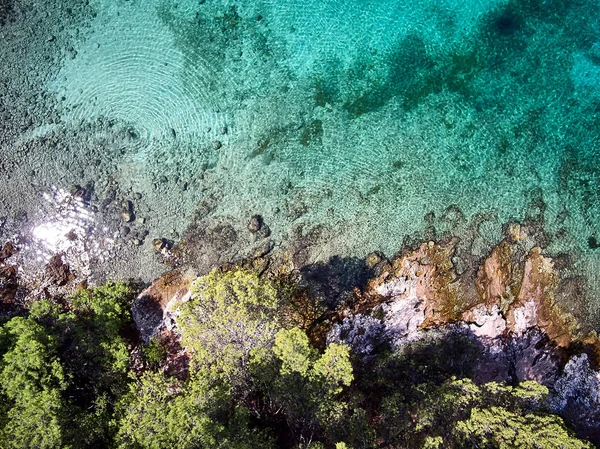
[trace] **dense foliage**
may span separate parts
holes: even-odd
[[[178,322],[184,345],[191,355],[189,375],[182,380],[169,375],[162,369],[167,350],[154,340],[143,349],[146,370],[132,372],[130,359],[137,343],[130,316],[132,291],[121,283],[80,291],[63,302],[39,301],[32,304],[27,317],[14,317],[0,326],[0,448],[237,448],[242,449],[279,447],[355,449],[376,447],[393,448],[583,448],[592,446],[573,437],[559,417],[549,414],[545,406],[548,389],[532,381],[513,386],[493,383],[477,385],[468,379],[469,350],[462,342],[442,343],[399,354],[382,351],[375,360],[366,361],[354,356],[348,346],[335,344],[324,346],[306,332],[311,323],[298,310],[318,310],[288,288],[243,269],[216,270],[194,282],[192,299],[181,307]],[[451,356],[453,369],[445,365]]]

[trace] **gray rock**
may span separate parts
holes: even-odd
[[[327,336],[327,344],[334,343],[344,343],[350,346],[355,354],[366,356],[372,354],[382,340],[382,335],[384,330],[384,326],[381,321],[369,315],[358,314],[346,318],[340,323],[335,324]]]
[[[384,334],[391,342],[395,346],[403,344],[405,339],[411,340],[419,338],[418,333],[421,325],[425,319],[425,303],[419,299],[416,295],[409,295],[407,298],[399,299],[389,304],[383,304],[379,313],[383,313]]]
[[[567,417],[569,421],[577,423],[577,427],[588,432],[592,431],[600,432],[600,374],[591,368],[588,356],[584,353],[569,360],[559,377],[550,390],[549,405],[553,412]]]
[[[600,414],[600,374],[592,369],[587,354],[582,354],[572,358],[565,366],[560,376],[552,387],[552,393],[549,400],[550,407],[554,413],[563,413],[567,408],[576,408],[587,411],[594,410]],[[596,425],[600,424],[599,420]]]
[[[386,283],[381,284],[376,290],[381,296],[393,298],[404,294],[407,290],[409,286],[409,281],[405,278],[399,277],[393,279]]]
[[[121,220],[125,222],[129,222],[133,221],[135,217],[133,213],[131,211],[127,210],[123,210],[120,214]]]

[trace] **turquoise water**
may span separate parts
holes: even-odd
[[[447,232],[460,236],[476,227],[470,250],[480,256],[501,238],[504,223],[531,218],[544,223],[550,254],[568,252],[574,256],[575,271],[585,274],[593,296],[598,294],[600,223],[600,14],[596,2],[590,1],[324,0],[233,1],[91,0],[97,15],[76,48],[76,57],[65,59],[46,87],[63,104],[61,122],[75,125],[101,116],[128,123],[136,139],[125,150],[114,175],[121,185],[143,194],[153,205],[155,228],[185,230],[198,203],[209,197],[215,202],[211,217],[245,224],[253,213],[261,213],[278,243],[287,241],[295,229],[320,229],[320,244],[311,253],[311,260],[325,260],[333,256],[362,256],[377,249],[390,256],[400,249],[407,234],[415,239],[437,237]],[[158,175],[189,184],[184,190],[159,191],[152,185]]]

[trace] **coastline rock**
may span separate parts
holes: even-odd
[[[555,262],[534,245],[527,227],[513,224],[506,229],[506,238],[482,257],[480,265],[457,271],[455,263],[458,240],[437,243],[427,242],[389,262],[376,253],[365,259],[333,259],[325,263],[316,263],[298,270],[309,296],[320,299],[336,322],[328,321],[329,330],[319,334],[320,341],[347,343],[362,362],[372,360],[381,348],[389,348],[394,353],[409,352],[420,344],[424,353],[432,342],[456,342],[453,347],[463,351],[459,357],[475,382],[518,382],[534,380],[550,389],[549,404],[551,409],[573,423],[579,423],[581,434],[600,436],[600,374],[594,370],[582,348],[600,351],[597,337],[581,333],[573,316],[563,310],[557,299],[561,281]],[[178,304],[190,298],[190,284],[202,270],[175,270],[154,281],[134,302],[133,317],[144,341],[156,338],[171,346],[168,359],[172,361],[173,372],[183,373],[186,359],[175,324],[173,313]],[[217,248],[227,249],[226,242],[237,236],[231,228],[204,228],[197,241],[187,241],[186,251],[194,249],[217,252]],[[302,244],[286,255],[288,266],[294,267],[310,246],[311,239],[299,240]],[[273,248],[273,242],[267,241],[256,248],[255,257],[265,257]],[[247,229],[255,234],[263,227],[261,216],[253,216]],[[453,363],[454,352],[441,354]],[[271,259],[260,260],[263,271]]]
[[[490,309],[484,305],[480,305],[471,310],[467,316],[469,318],[464,321],[470,323],[469,328],[473,334],[478,337],[493,338],[501,336],[506,329],[506,321],[502,315],[498,305],[493,305]]]
[[[460,320],[462,312],[477,303],[477,298],[470,296],[454,271],[452,259],[457,241],[453,240],[444,244],[437,244],[433,242],[424,243],[416,250],[400,257],[393,261],[380,275],[369,281],[365,294],[370,298],[370,303],[374,302],[387,303],[398,300],[412,298],[423,302],[424,312],[424,319],[420,325],[424,327],[442,324]]]
[[[46,275],[51,282],[59,286],[63,286],[75,278],[75,276],[71,271],[69,264],[62,261],[62,254],[57,254],[50,259],[45,268]]]
[[[551,409],[573,424],[580,434],[596,441],[600,440],[600,372],[593,369],[584,349],[600,355],[598,336],[583,332],[572,315],[563,309],[558,300],[561,282],[555,262],[531,242],[526,228],[514,225],[507,228],[507,238],[492,249],[479,266],[458,275],[453,264],[456,241],[441,243],[428,242],[394,260],[374,278],[369,281],[365,290],[358,295],[358,304],[352,313],[340,316],[327,335],[327,342],[344,342],[365,359],[374,356],[375,348],[386,346],[400,354],[419,344],[467,338],[471,347],[468,362],[474,381],[481,383],[494,381],[517,382],[534,380],[550,388],[549,404]]]
[[[368,315],[359,314],[354,316],[348,317],[340,323],[336,323],[327,336],[327,344],[334,343],[344,342],[353,348],[354,353],[363,356],[371,355],[382,341],[382,332],[384,331],[385,325],[378,319]]]
[[[560,307],[555,300],[559,285],[559,278],[552,259],[543,255],[541,248],[533,247],[528,253],[520,246],[523,239],[521,229],[518,242],[512,234],[495,247],[476,272],[474,276],[468,272],[460,275],[455,272],[453,262],[456,240],[445,243],[424,242],[417,250],[401,256],[392,262],[390,266],[368,283],[364,296],[368,298],[367,304],[387,304],[387,308],[405,310],[404,301],[411,303],[413,308],[419,303],[424,316],[418,326],[426,328],[447,323],[465,322],[474,334],[482,337],[495,338],[508,332],[521,335],[530,328],[539,327],[548,335],[552,343],[564,348],[586,336],[577,336],[575,318]],[[518,232],[513,228],[509,228],[510,233]]]
[[[550,408],[553,412],[564,416],[573,423],[576,430],[592,441],[598,441],[600,437],[600,373],[591,368],[588,356],[584,353],[571,359],[565,366],[560,376],[552,386],[549,401]]]
[[[18,251],[17,247],[13,244],[10,242],[6,242],[8,243],[5,243],[0,251],[0,263],[2,263],[17,253]]]
[[[192,281],[197,278],[197,273],[191,269],[175,270],[167,273],[152,282],[150,286],[141,292],[134,301],[132,308],[132,316],[140,335],[145,342],[149,342],[151,337],[164,330],[174,330],[174,319],[172,313],[180,303],[187,301],[191,296],[190,288]]]
[[[10,242],[6,242],[0,251],[0,316],[9,316],[17,312],[20,308],[16,301],[19,288],[18,267],[7,262],[7,260],[18,252],[18,248]]]
[[[386,337],[392,339],[396,342],[401,339],[414,339],[425,319],[425,302],[421,300],[414,294],[407,298],[394,301],[390,304],[383,304],[379,313],[384,313],[383,325],[386,330]]]

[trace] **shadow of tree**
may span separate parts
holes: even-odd
[[[336,256],[326,262],[320,262],[306,266],[300,270],[301,282],[312,298],[318,301],[329,309],[333,310],[340,306],[348,303],[354,296],[353,290],[364,286],[368,280],[373,274],[372,270],[366,265],[364,260],[354,257],[338,257]]]

